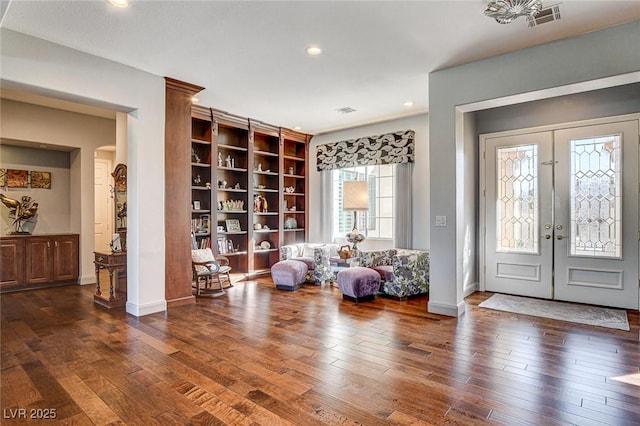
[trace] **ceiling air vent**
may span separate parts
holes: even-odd
[[[543,8],[540,12],[533,17],[527,17],[528,27],[535,27],[547,23],[556,21],[561,19],[561,13],[560,4],[556,4],[548,7]]]
[[[337,112],[341,114],[346,114],[351,113],[356,111],[356,110],[350,107],[342,107],[344,108],[340,108],[336,109]]]

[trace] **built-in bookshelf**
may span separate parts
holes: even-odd
[[[212,139],[211,124],[208,120],[192,119],[191,128],[191,210],[192,214],[191,223],[192,248],[204,248],[211,247],[211,217],[212,209],[211,196],[212,174]]]
[[[263,271],[269,271],[271,265],[278,261],[280,244],[281,214],[282,210],[280,198],[281,186],[281,155],[280,128],[261,126],[252,130],[252,149],[253,167],[252,171],[253,187],[253,212],[252,216],[253,268],[254,274]]]
[[[239,272],[247,272],[249,268],[249,250],[248,231],[250,222],[247,214],[251,206],[249,199],[249,135],[248,122],[229,122],[213,121],[213,140],[215,145],[216,161],[214,172],[216,187],[215,195],[216,215],[216,252],[229,258],[232,270]]]
[[[308,135],[236,116],[216,110],[192,106],[192,146],[209,160],[207,166],[196,161],[192,162],[192,174],[194,178],[205,176],[203,168],[211,172],[207,176],[211,185],[193,185],[191,199],[200,201],[199,209],[193,209],[192,226],[193,239],[198,246],[208,243],[215,253],[228,257],[233,271],[254,275],[269,272],[271,266],[279,260],[281,245],[306,241],[307,172],[306,167]],[[292,221],[290,217],[295,217],[295,227],[291,227]],[[209,197],[208,203],[204,201],[206,192]],[[208,229],[202,223],[206,223],[209,214]]]
[[[308,183],[307,165],[308,151],[308,139],[291,132],[283,132],[282,138],[283,142],[282,154],[283,168],[283,244],[292,244],[306,240],[307,233]]]

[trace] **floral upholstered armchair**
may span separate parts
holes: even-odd
[[[360,265],[374,269],[381,275],[381,289],[382,293],[392,296],[402,298],[409,296],[428,293],[429,289],[429,269],[430,261],[429,252],[424,250],[398,249],[387,249],[389,250],[369,251],[361,251]]]
[[[300,243],[281,246],[280,253],[280,260],[297,260],[305,263],[308,268],[307,281],[312,282],[319,285],[328,280],[335,278],[330,265],[330,258],[336,256],[339,248],[338,244],[324,244]]]

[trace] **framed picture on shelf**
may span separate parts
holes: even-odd
[[[199,210],[201,209],[201,205],[200,201],[193,201],[193,206],[194,210]]]
[[[228,219],[225,221],[227,229],[227,232],[240,232],[242,231],[239,220],[237,219]]]
[[[200,226],[201,231],[199,232],[210,233],[210,215],[202,215],[200,219],[201,221]]]

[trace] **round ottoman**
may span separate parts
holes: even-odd
[[[375,271],[369,268],[363,267],[351,267],[341,270],[337,275],[337,280],[338,286],[343,294],[343,298],[357,302],[367,300],[373,300],[378,292],[380,285],[380,275]]]
[[[271,275],[277,289],[293,291],[298,289],[305,280],[308,269],[307,265],[303,262],[295,260],[284,260],[278,262],[271,267]]]

